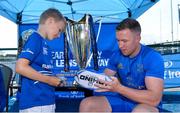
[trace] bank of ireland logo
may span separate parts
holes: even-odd
[[[164,63],[164,67],[167,68],[171,68],[173,64],[173,62],[171,61],[165,61]]]

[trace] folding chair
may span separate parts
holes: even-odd
[[[10,82],[13,74],[13,70],[9,67],[3,64],[0,64],[0,69],[1,71],[4,84],[6,97],[6,104],[5,111],[8,112],[8,108],[9,104],[8,105],[9,101],[9,94]]]

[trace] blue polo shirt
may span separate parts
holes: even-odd
[[[145,77],[149,77],[148,76],[157,78],[164,79],[164,64],[163,59],[159,53],[152,49],[146,46],[142,45],[141,44],[141,49],[139,53],[135,57],[131,58],[122,54],[120,50],[116,51],[109,60],[107,68],[108,68],[117,72],[121,82],[123,85],[128,87],[141,90],[146,89],[145,82]],[[135,103],[137,102],[135,102],[130,100],[122,96],[125,100]]]
[[[158,78],[163,79],[164,77],[164,64],[163,59],[159,53],[152,49],[146,46],[142,45],[141,44],[141,49],[139,53],[139,54],[132,58],[125,56],[120,52],[122,51],[118,51],[113,54],[109,61],[108,68],[112,70],[117,71],[121,80],[121,83],[126,86],[129,87],[137,89],[146,89],[145,84],[145,77],[149,76]]]
[[[47,43],[49,41],[47,40],[42,37],[36,32],[34,32],[28,39],[24,46],[22,51],[19,56],[19,58],[24,58],[30,61],[30,66],[40,73],[41,73],[47,76],[53,76],[52,69],[52,63],[51,56],[52,58],[51,52],[51,48],[50,48]],[[26,77],[22,76],[22,84],[20,96],[20,103],[19,107],[20,109],[24,109],[36,106],[40,106],[54,104],[55,102],[55,96],[54,91],[55,91],[54,87],[51,86],[45,83],[40,82],[38,81],[32,80]]]

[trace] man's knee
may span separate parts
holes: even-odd
[[[138,105],[134,108],[132,112],[134,113],[137,112],[153,112],[158,113],[160,111],[155,107],[143,104],[140,104]]]
[[[107,112],[111,111],[111,108],[108,103],[106,99],[104,98],[106,97],[100,97],[92,96],[94,97],[89,97],[82,100],[80,104],[79,111],[82,112]]]
[[[90,97],[83,99],[80,104],[79,111],[83,112],[90,111],[92,110],[95,104],[92,98]]]

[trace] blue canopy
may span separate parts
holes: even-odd
[[[93,16],[94,21],[97,21],[101,18],[103,23],[111,23],[118,22],[125,18],[129,17],[136,18],[138,17],[152,6],[160,0],[0,0],[0,15],[1,15],[18,24],[31,23],[37,23],[39,19],[40,14],[45,10],[48,8],[53,7],[59,9],[62,13],[65,16],[69,18],[74,20],[78,20],[83,17],[85,13],[90,14]]]

